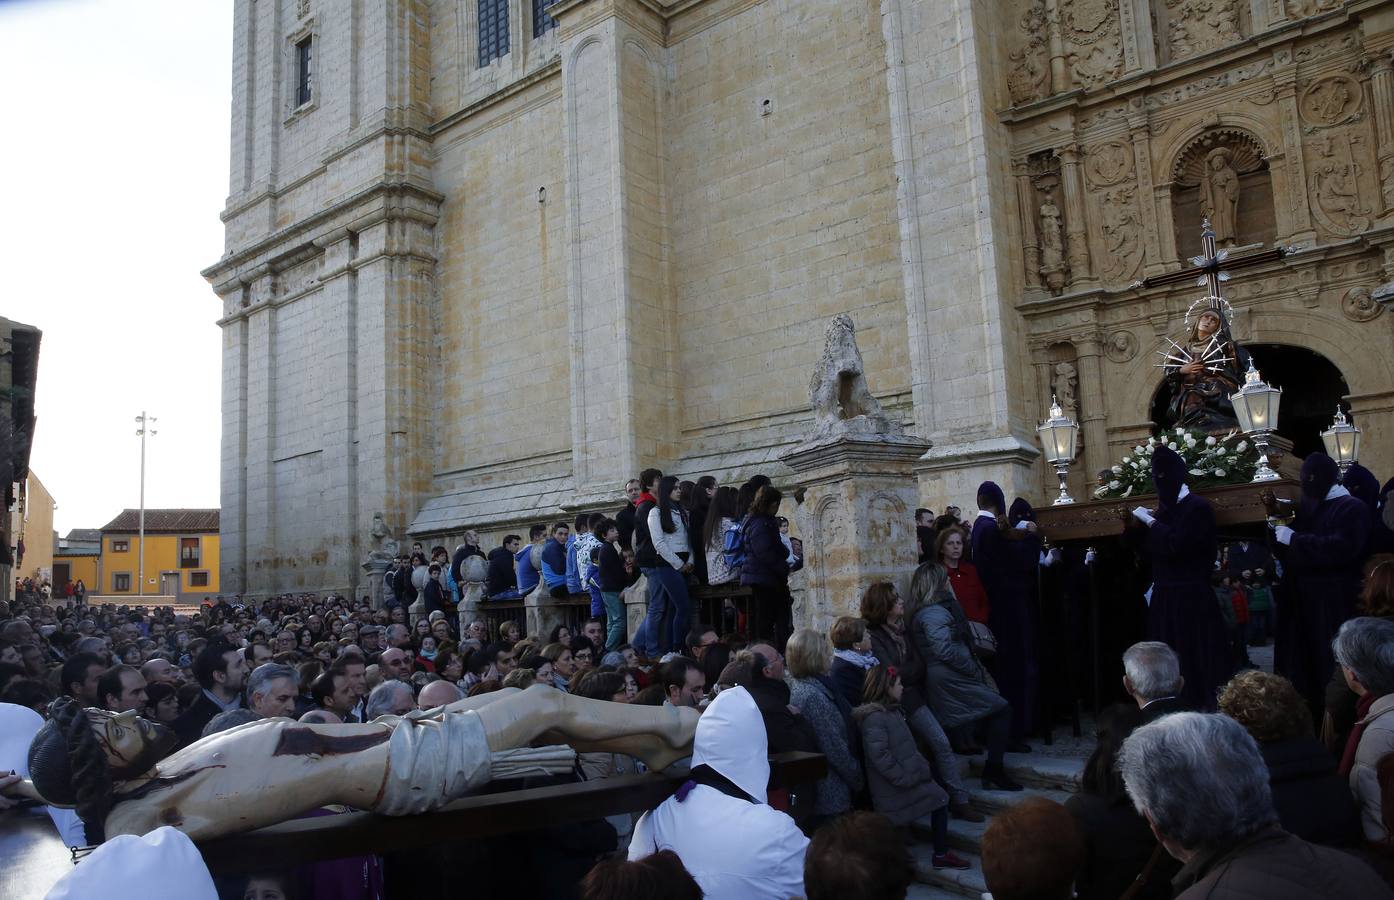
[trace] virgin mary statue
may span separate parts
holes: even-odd
[[[1249,362],[1249,356],[1232,338],[1229,325],[1221,309],[1212,307],[1201,310],[1183,342],[1174,347],[1165,366],[1165,376],[1172,392],[1165,427],[1193,427],[1209,432],[1221,432],[1237,427],[1237,420],[1229,396],[1238,390]]]

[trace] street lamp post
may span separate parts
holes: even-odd
[[[147,435],[152,436],[158,433],[150,427],[157,419],[143,411],[135,420],[140,426],[136,433],[141,438],[140,465],[140,492],[138,549],[138,596],[143,595],[145,581],[144,576],[144,559],[145,505],[144,499],[145,477],[146,439]]]

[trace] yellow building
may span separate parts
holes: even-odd
[[[38,581],[52,580],[53,553],[56,538],[53,528],[54,499],[31,469],[26,478],[19,501],[10,512],[12,519],[10,531],[23,546],[23,555],[15,569],[15,578],[31,577]]]
[[[144,586],[138,584],[140,570],[139,510],[126,509],[101,530],[100,579],[88,582],[89,592],[107,595],[157,595],[196,600],[219,591],[219,509],[145,509]]]

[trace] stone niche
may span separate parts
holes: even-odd
[[[1172,169],[1171,197],[1174,233],[1178,254],[1185,259],[1200,252],[1198,240],[1202,218],[1210,218],[1220,248],[1273,243],[1276,235],[1272,182],[1268,163],[1261,145],[1253,136],[1239,129],[1219,129],[1202,134],[1185,146],[1177,157]]]

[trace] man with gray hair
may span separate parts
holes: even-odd
[[[1340,773],[1349,778],[1349,785],[1360,808],[1361,825],[1365,838],[1372,843],[1386,842],[1390,835],[1384,824],[1383,801],[1377,770],[1380,760],[1394,750],[1394,697],[1394,622],[1376,617],[1360,617],[1343,622],[1332,643],[1333,654],[1350,689],[1359,696],[1355,729],[1342,757]]]
[[[1123,654],[1124,671],[1123,686],[1144,713],[1144,721],[1152,721],[1170,713],[1182,711],[1186,708],[1180,697],[1184,683],[1177,654],[1167,644],[1157,641],[1144,641],[1132,645]]]
[[[1163,847],[1184,866],[1172,882],[1177,900],[1245,900],[1261,896],[1266,900],[1394,898],[1394,894],[1370,868],[1351,855],[1305,842],[1281,829],[1272,799],[1267,768],[1255,741],[1239,723],[1222,715],[1181,712],[1140,727],[1124,743],[1117,763],[1129,796]]]
[[[366,715],[369,722],[383,715],[404,715],[415,708],[415,700],[410,686],[401,681],[387,680],[373,689],[368,698],[366,706]]]
[[[246,692],[249,707],[263,718],[292,717],[298,690],[298,672],[290,666],[276,663],[265,663],[255,669],[247,679]]]

